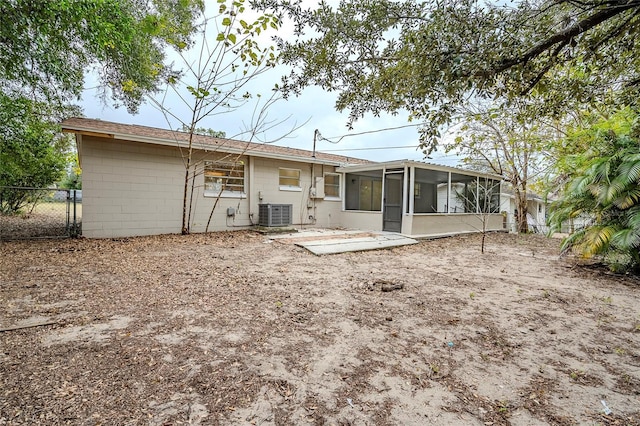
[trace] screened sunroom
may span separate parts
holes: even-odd
[[[391,162],[346,166],[336,170],[344,175],[342,224],[348,227],[396,232],[414,236],[451,234],[492,230],[503,230],[503,215],[499,212],[501,179],[497,176],[454,168],[413,161],[395,161]]]

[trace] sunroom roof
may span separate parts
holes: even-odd
[[[340,167],[335,171],[347,173],[353,173],[380,170],[402,169],[406,167],[410,168],[413,167],[421,169],[454,173],[469,176],[474,176],[499,180],[502,180],[502,177],[496,174],[486,173],[454,167],[435,164],[406,159],[404,160],[396,160],[392,161],[375,163],[350,165]]]

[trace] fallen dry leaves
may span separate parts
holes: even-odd
[[[490,235],[486,254],[480,254],[479,236],[448,238],[388,250],[317,257],[294,245],[271,243],[265,236],[243,232],[101,240],[61,240],[6,242],[0,244],[0,328],[33,325],[0,333],[0,424],[151,424],[354,424],[358,425],[437,424],[523,425],[536,424],[640,424],[640,293],[636,278],[613,276],[600,269],[576,265],[573,259],[558,259],[558,241],[535,236]],[[602,399],[613,412],[605,414]]]

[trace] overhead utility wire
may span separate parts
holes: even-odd
[[[367,134],[376,133],[386,131],[395,130],[410,127],[417,127],[422,124],[410,124],[406,125],[381,129],[373,130],[357,133],[346,134],[341,136],[335,136],[330,138],[326,138],[321,135],[319,131],[317,131],[318,140],[323,140],[335,144],[339,143],[341,140],[347,137],[356,136]],[[335,138],[339,138],[334,141]]]
[[[325,150],[321,150],[321,152],[333,152],[352,151],[373,150],[392,149],[409,148],[413,148],[417,149],[420,147],[416,145],[406,145],[404,146],[393,146],[377,147],[359,148],[343,149]]]

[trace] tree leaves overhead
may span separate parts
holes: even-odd
[[[350,123],[368,113],[409,111],[412,117],[426,122],[422,135],[427,151],[432,150],[439,135],[438,128],[455,117],[458,107],[470,97],[500,99],[507,103],[534,92],[543,99],[539,113],[558,115],[574,105],[601,102],[614,91],[624,101],[635,100],[640,80],[640,49],[638,33],[640,26],[640,0],[526,1],[484,3],[473,0],[452,0],[437,2],[374,0],[363,1],[343,0],[335,8],[322,1],[316,10],[305,10],[297,3],[263,0],[263,6],[277,8],[295,19],[300,39],[295,41],[280,40],[284,62],[294,66],[294,72],[285,79],[285,88],[295,94],[308,85],[318,85],[330,91],[338,91],[337,109],[350,111]]]
[[[0,187],[8,186],[23,187],[47,187],[61,178],[67,159],[70,142],[70,138],[59,134],[59,125],[53,121],[43,120],[43,117],[55,117],[58,112],[45,103],[38,102],[22,97],[12,97],[0,92]],[[2,190],[0,194],[0,213],[14,213],[21,205],[25,198],[23,193]]]
[[[193,17],[202,11],[202,0],[90,0],[50,1],[8,0],[0,3],[0,85],[3,90],[22,94],[34,98],[62,104],[78,99],[83,88],[85,71],[90,67],[95,67],[106,96],[109,91],[114,101],[124,103],[130,111],[136,111],[144,94],[157,90],[159,81],[168,71],[164,63],[164,46],[171,45],[179,49],[188,47],[193,30]]]

